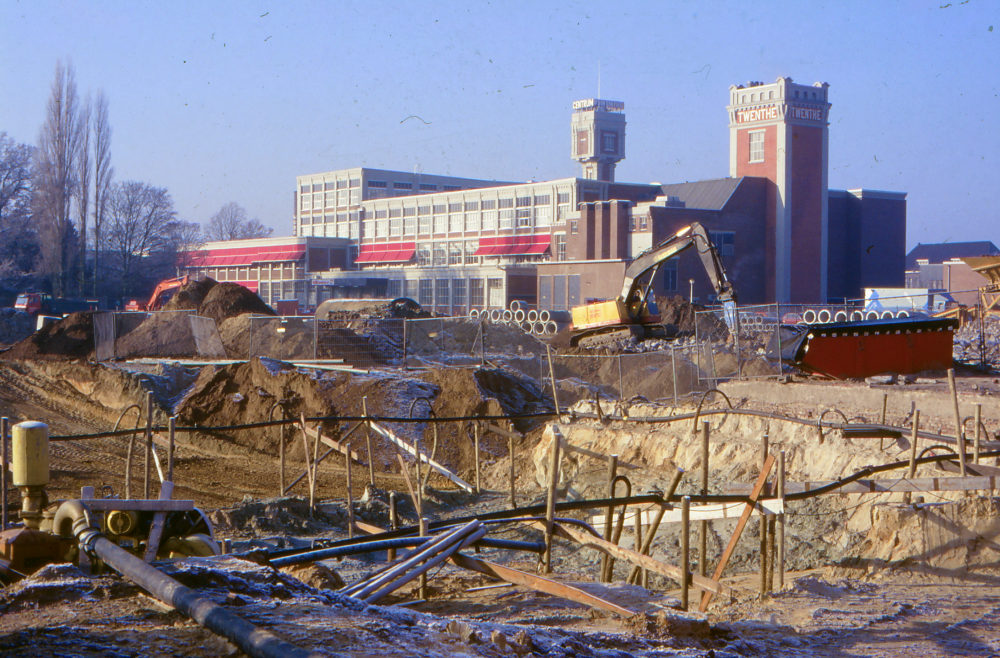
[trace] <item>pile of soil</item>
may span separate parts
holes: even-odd
[[[211,318],[220,323],[228,318],[248,313],[273,316],[277,313],[254,293],[239,284],[228,282],[222,282],[215,285],[210,288],[199,308],[198,315]]]
[[[682,296],[677,295],[672,298],[664,297],[657,297],[656,301],[661,317],[661,321],[667,332],[667,337],[684,337],[697,335],[703,337],[711,335],[715,341],[724,341],[728,336],[728,329],[724,321],[713,314],[704,312],[710,310],[703,306],[686,301]]]
[[[228,357],[232,359],[246,359],[252,357],[262,357],[283,360],[314,358],[314,339],[312,319],[299,317],[280,318],[272,315],[263,315],[251,313],[245,313],[222,320],[218,325],[219,333]]]
[[[47,325],[27,338],[16,344],[0,356],[6,360],[23,359],[48,360],[87,359],[94,350],[93,312],[75,312],[60,320]]]
[[[408,298],[401,298],[388,302],[377,300],[326,300],[317,310],[317,318],[323,320],[348,321],[367,319],[420,319],[434,317],[432,313],[424,310],[416,301]]]
[[[190,281],[179,289],[162,309],[165,311],[198,310],[211,289],[218,284],[213,278],[206,278],[198,281]]]

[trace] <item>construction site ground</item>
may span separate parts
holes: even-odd
[[[305,479],[286,496],[279,496],[277,427],[220,432],[178,432],[174,498],[191,499],[210,515],[219,537],[232,538],[235,556],[181,561],[162,567],[172,576],[300,647],[329,655],[372,656],[951,656],[1000,656],[1000,501],[988,491],[920,493],[906,504],[902,493],[828,495],[787,504],[785,586],[760,599],[758,518],[752,517],[724,574],[735,600],[716,597],[706,615],[695,612],[701,592],[691,590],[691,612],[680,611],[678,583],[651,573],[648,588],[624,583],[631,566],[616,560],[613,583],[599,583],[600,553],[556,539],[551,577],[638,613],[628,619],[520,586],[512,586],[448,565],[430,573],[428,600],[417,602],[415,581],[371,606],[333,592],[383,565],[384,553],[279,570],[237,557],[242,552],[310,546],[314,541],[348,536],[344,457],[334,454],[318,467],[316,510],[310,513]],[[290,416],[360,416],[363,402],[374,417],[427,416],[427,401],[438,417],[540,413],[553,408],[549,385],[503,368],[440,368],[415,371],[323,372],[265,360],[219,366],[129,368],[80,360],[17,359],[0,360],[0,415],[47,422],[54,437],[109,431],[125,409],[154,391],[157,426],[174,414],[179,426],[226,426],[265,421],[275,402],[283,400]],[[929,373],[910,384],[829,383],[810,380],[731,382],[719,385],[733,407],[770,413],[773,417],[710,414],[710,493],[722,493],[728,485],[752,483],[760,473],[762,436],[767,432],[772,452],[785,451],[788,482],[835,480],[870,466],[908,459],[909,440],[849,439],[831,429],[820,442],[815,429],[778,417],[879,422],[886,397],[886,424],[908,429],[913,408],[921,411],[921,428],[954,436],[953,401],[942,373]],[[53,565],[0,592],[0,656],[239,656],[241,652],[115,574],[85,576],[72,565]],[[677,493],[697,494],[701,446],[690,419],[665,424],[564,417],[558,422],[567,446],[560,473],[559,500],[597,499],[607,496],[606,457],[614,453],[635,494],[666,490],[676,467],[686,471]],[[52,442],[50,498],[76,498],[82,485],[123,495],[128,436]],[[430,477],[425,515],[437,520],[510,508],[508,438],[488,433],[482,442],[482,494],[465,493],[438,475]],[[358,521],[388,528],[387,492],[397,491],[403,524],[417,521],[392,445],[373,438],[374,487],[368,487],[368,467],[354,464],[352,485]],[[515,496],[520,507],[545,503],[551,419],[515,421]],[[1000,381],[967,371],[958,378],[962,416],[981,403],[985,441],[996,441],[1000,423]],[[470,429],[455,423],[440,427],[436,459],[471,483],[475,477]],[[602,412],[661,418],[694,411],[700,395],[686,395],[675,409],[671,399],[625,403],[602,397]],[[671,564],[680,563],[680,527],[664,524],[656,537],[652,557]],[[291,425],[286,431],[286,483],[304,473],[303,433]],[[737,523],[731,519],[710,522],[708,575],[712,572]],[[484,548],[479,557],[538,574],[536,555]],[[431,426],[385,423],[403,438],[430,449]],[[490,536],[541,542],[542,533],[523,524],[500,525]],[[142,496],[142,440],[137,441],[132,495]],[[323,430],[335,439],[354,423],[327,422]],[[358,430],[350,441],[367,465],[364,433]],[[915,477],[953,476],[930,466],[920,466]],[[729,407],[717,393],[702,408],[708,412]],[[692,533],[692,568],[697,570],[697,522]],[[566,514],[589,522],[602,509]],[[573,408],[580,413],[594,411],[593,401],[581,400]],[[121,426],[136,427],[136,411],[130,411]],[[620,544],[632,547],[632,529],[626,528]],[[151,497],[159,489],[154,469]],[[904,471],[874,477],[905,477]]]

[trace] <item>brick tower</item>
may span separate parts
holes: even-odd
[[[767,178],[770,182],[767,204],[766,271],[767,301],[787,303],[826,303],[827,297],[829,108],[828,83],[817,83],[811,86],[794,84],[790,78],[779,78],[773,85],[756,82],[730,87],[729,121],[730,129],[730,177],[749,176]]]
[[[572,121],[572,157],[582,164],[583,178],[611,182],[615,181],[615,168],[617,163],[625,158],[625,119],[623,102],[594,99],[574,101]]]

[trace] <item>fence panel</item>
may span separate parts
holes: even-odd
[[[114,359],[115,355],[115,320],[113,312],[104,312],[102,313],[95,313],[93,317],[95,348],[95,356],[97,361],[105,361]]]

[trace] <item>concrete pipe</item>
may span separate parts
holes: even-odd
[[[831,315],[830,311],[826,309],[823,309],[818,312],[817,318],[820,323],[829,323],[831,320]]]
[[[551,313],[547,310],[541,310],[538,314],[538,321],[543,323],[547,322],[551,320]]]
[[[513,317],[514,321],[518,323],[522,323],[526,321],[526,313],[523,309],[518,309],[513,312]]]
[[[555,335],[558,331],[557,323],[551,320],[545,324],[545,335]]]
[[[808,324],[816,323],[816,313],[813,309],[808,309],[803,312],[802,316],[802,320]]]
[[[896,317],[899,318],[905,318],[910,316],[909,312],[905,310],[900,310],[902,311],[897,312]]]
[[[526,320],[533,323],[538,321],[538,311],[534,309],[527,311]]]
[[[568,323],[572,321],[572,315],[571,311],[560,310],[558,311],[549,311],[549,319],[557,323],[563,322]]]
[[[848,317],[846,311],[837,311],[834,317],[834,322],[846,322]]]
[[[502,320],[505,322],[509,322],[514,319],[513,318],[513,313],[509,310],[504,310],[502,313]]]
[[[495,322],[499,322],[502,316],[502,312],[497,309],[492,309],[489,313],[489,317],[491,321]]]
[[[536,335],[544,335],[545,327],[545,323],[540,321],[536,321],[533,325],[532,333]]]
[[[82,550],[99,558],[106,564],[137,584],[156,598],[197,622],[205,628],[225,638],[248,655],[257,658],[318,658],[319,654],[307,651],[283,640],[269,632],[250,623],[187,587],[119,547],[102,535],[90,511],[82,501],[72,500],[62,504],[57,511],[53,524],[54,531],[63,536],[76,536]]]
[[[470,319],[471,318],[479,318],[481,312],[477,309],[472,309],[469,314]]]
[[[850,315],[850,321],[855,322],[864,321],[864,316],[863,312],[859,311],[852,311]]]
[[[878,320],[879,318],[879,313],[876,311],[870,311],[866,313],[865,318],[867,320]]]
[[[880,316],[880,319],[892,319],[896,316],[895,315],[892,311],[887,310],[883,312],[882,312]]]
[[[523,321],[519,323],[520,329],[526,333],[532,333],[533,323],[527,322],[528,321]]]

